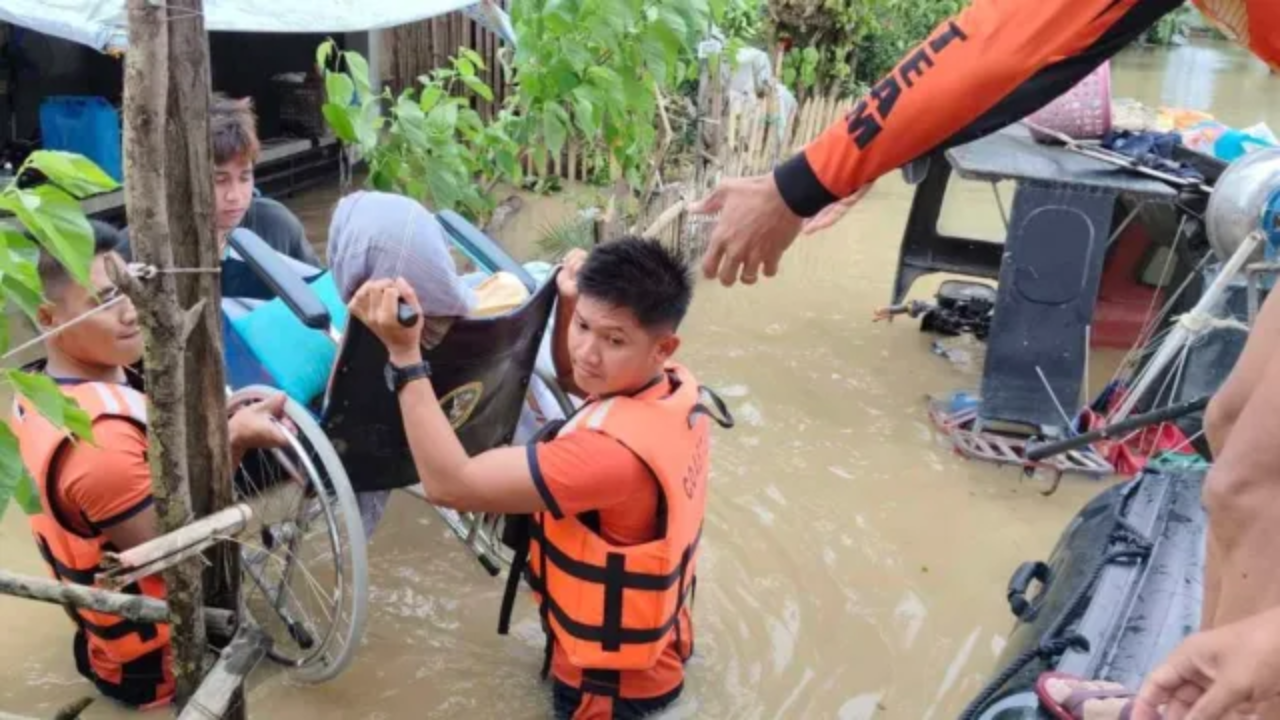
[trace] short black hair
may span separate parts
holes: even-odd
[[[577,282],[580,294],[632,312],[641,326],[647,329],[677,329],[691,304],[693,283],[690,271],[676,254],[657,241],[629,235],[593,248],[579,272]]]
[[[38,273],[46,296],[51,296],[62,289],[71,278],[65,267],[41,246],[37,267]],[[93,233],[94,241],[93,258],[111,252],[118,252],[123,243],[121,231],[106,223],[90,219],[89,223]]]

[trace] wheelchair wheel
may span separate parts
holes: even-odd
[[[235,478],[237,501],[249,504],[255,512],[252,525],[241,535],[242,597],[245,610],[274,641],[268,656],[306,682],[319,683],[334,678],[345,669],[361,639],[367,616],[368,580],[366,540],[356,500],[345,471],[332,446],[309,412],[291,399],[286,402],[285,416],[292,426],[288,447],[246,453]],[[227,403],[232,411],[279,392],[258,385],[236,392]]]

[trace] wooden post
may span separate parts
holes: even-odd
[[[145,336],[144,362],[147,372],[149,448],[152,488],[163,534],[185,526],[193,518],[187,472],[183,341],[184,315],[178,301],[175,275],[165,272],[174,266],[169,220],[175,208],[170,208],[166,154],[166,129],[180,123],[169,119],[170,29],[193,20],[185,17],[171,24],[166,5],[141,0],[128,0],[129,51],[126,55],[124,90],[124,125],[125,189],[134,260],[161,269],[142,289],[135,283],[123,283],[138,309]],[[175,700],[180,708],[194,694],[203,676],[206,638],[202,615],[203,597],[200,566],[194,560],[167,570],[164,575],[172,617],[173,670],[176,682]]]
[[[208,43],[202,0],[166,0],[169,9],[168,84],[169,116],[166,155],[169,227],[175,266],[187,268],[217,268],[221,264],[214,215],[212,144],[209,126],[211,75]],[[178,298],[182,307],[191,308],[202,301],[201,322],[195,322],[187,339],[184,384],[189,402],[184,405],[186,434],[185,444],[192,509],[196,518],[207,517],[235,503],[227,428],[226,385],[223,357],[220,275],[206,272],[179,275]],[[221,541],[210,548],[203,578],[203,605],[232,611],[238,608],[240,588],[239,546]],[[242,693],[237,693],[228,706],[227,720],[244,717],[245,709]]]

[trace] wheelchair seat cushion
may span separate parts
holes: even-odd
[[[273,379],[277,387],[299,403],[306,405],[325,391],[337,351],[336,344],[325,333],[309,329],[299,320],[280,298],[262,303],[250,311],[229,316],[231,325]],[[331,274],[326,272],[309,282],[329,311],[333,326],[340,331],[344,330],[347,322],[347,309],[340,296]]]

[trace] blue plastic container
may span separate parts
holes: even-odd
[[[1214,154],[1223,161],[1230,163],[1254,149],[1271,147],[1272,143],[1267,140],[1239,130],[1232,129],[1223,133],[1215,143]]]
[[[40,122],[44,149],[79,153],[93,161],[117,182],[123,182],[122,143],[121,119],[119,113],[105,98],[94,96],[52,96],[45,99],[40,108]]]

